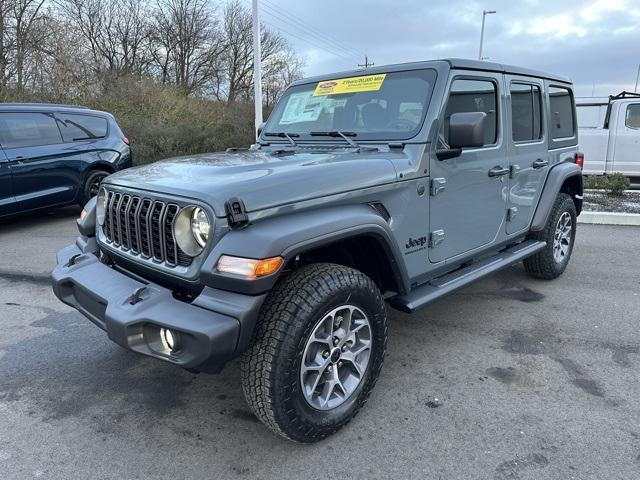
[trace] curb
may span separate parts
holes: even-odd
[[[623,225],[640,226],[640,214],[609,212],[602,212],[582,211],[578,218],[578,223],[589,224],[616,225]]]

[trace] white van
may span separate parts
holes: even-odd
[[[640,94],[627,92],[623,92],[607,99],[589,98],[577,98],[576,102],[579,130],[579,146],[584,155],[584,175],[592,175],[610,174],[619,172],[631,178],[634,183],[640,182]]]

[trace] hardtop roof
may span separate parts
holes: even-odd
[[[495,72],[546,79],[571,84],[571,80],[567,77],[536,70],[515,66],[483,61],[457,58],[411,62],[370,67],[365,70],[357,69],[332,73],[300,79],[291,85],[296,85],[336,78],[341,78],[353,76],[361,76],[367,74],[387,73],[394,71],[401,71],[426,68],[432,67],[438,64],[446,64],[451,69],[459,69]]]

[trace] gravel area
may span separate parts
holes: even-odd
[[[632,213],[640,215],[640,191],[625,191],[622,196],[616,196],[608,194],[603,191],[590,190],[584,192],[584,200],[583,207],[585,211],[602,212]]]

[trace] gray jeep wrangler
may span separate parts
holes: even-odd
[[[572,85],[568,79],[535,71],[492,63],[453,59],[395,65],[305,79],[288,87],[251,148],[171,159],[119,172],[106,178],[97,198],[87,203],[76,242],[59,252],[52,285],[58,298],[77,309],[122,347],[194,371],[217,373],[233,358],[239,357],[243,389],[251,409],[264,424],[286,438],[301,442],[316,442],[343,427],[365,403],[379,375],[385,354],[387,338],[386,305],[408,313],[502,268],[523,260],[526,271],[537,278],[552,279],[563,273],[571,256],[582,199],[582,180]]]

